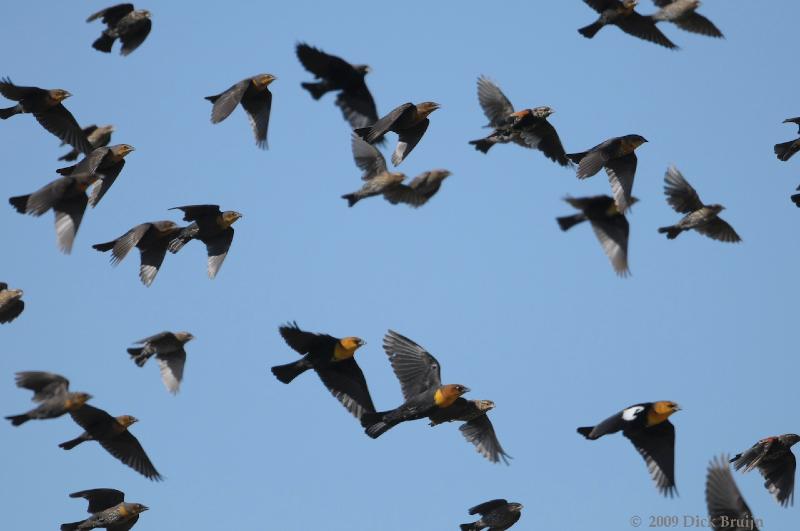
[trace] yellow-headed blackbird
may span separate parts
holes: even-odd
[[[680,409],[676,403],[669,401],[659,401],[633,405],[612,416],[593,427],[581,427],[576,430],[591,441],[619,431],[631,441],[646,463],[651,476],[660,492],[666,496],[673,497],[677,492],[675,484],[674,463],[675,430],[673,425],[667,418]]]
[[[800,150],[800,138],[783,143],[776,144],[774,147],[774,151],[780,161],[787,161],[796,153]],[[800,125],[800,117],[796,117],[794,118],[789,118],[784,120],[783,123],[792,123]]]
[[[482,139],[468,142],[483,153],[487,153],[493,145],[514,142],[521,146],[540,150],[545,156],[563,166],[568,166],[570,163],[555,128],[547,121],[547,117],[555,112],[549,107],[544,106],[515,112],[512,104],[497,85],[484,76],[480,76],[477,81],[479,102],[489,122],[488,126],[494,129],[491,134]]]
[[[686,31],[716,38],[723,38],[724,36],[720,30],[707,18],[696,12],[701,3],[700,0],[653,0],[656,6],[662,8],[657,12],[649,17],[657,22],[662,21],[672,22],[680,28]]]
[[[437,360],[423,348],[408,338],[389,329],[383,340],[383,347],[388,357],[394,372],[400,383],[404,398],[403,404],[395,409],[381,412],[365,413],[361,418],[362,425],[369,437],[376,438],[398,424],[403,422],[425,418],[437,413],[437,410],[447,408],[454,404],[459,397],[469,391],[468,387],[458,384],[441,385],[440,366]]]
[[[607,25],[612,24],[617,26],[624,32],[641,39],[672,49],[677,49],[677,46],[668,39],[656,26],[655,22],[652,18],[641,15],[634,10],[640,0],[584,0],[584,2],[600,14],[599,18],[593,23],[578,30],[580,34],[587,38],[593,38],[600,29]]]
[[[151,462],[138,440],[127,429],[139,419],[126,415],[115,417],[110,416],[107,412],[89,405],[84,405],[83,407],[70,411],[70,415],[77,424],[86,431],[74,439],[58,444],[62,449],[69,450],[83,442],[95,440],[107,451],[113,456],[149,479],[159,482],[162,478]]]
[[[27,195],[11,197],[8,202],[21,214],[27,214],[38,217],[52,209],[55,215],[55,224],[57,240],[60,249],[64,254],[69,254],[84,214],[88,200],[86,190],[101,177],[95,175],[81,174],[77,176],[65,176],[55,180],[35,192]]]
[[[93,150],[97,148],[107,146],[110,142],[114,127],[110,125],[99,127],[94,124],[82,129]],[[72,150],[58,159],[69,162],[76,160],[81,153],[76,149],[74,147]],[[61,146],[66,145],[66,142],[62,141]]]
[[[257,146],[262,149],[268,149],[267,135],[272,102],[272,94],[268,87],[277,78],[271,74],[261,74],[239,81],[221,94],[206,97],[207,100],[213,103],[211,118],[212,123],[216,124],[227,118],[233,111],[237,105],[241,104],[248,116],[255,136]]]
[[[711,528],[715,531],[758,531],[753,515],[741,494],[731,474],[727,457],[723,455],[712,460],[708,467],[705,491],[706,502],[709,514],[709,521]]]
[[[463,421],[460,430],[468,442],[472,443],[484,457],[494,463],[498,463],[501,458],[506,465],[510,457],[503,449],[498,440],[492,424],[487,413],[496,406],[493,401],[487,400],[467,400],[459,397],[450,407],[434,410],[429,416],[431,427],[445,422],[458,421]]]
[[[98,178],[99,184],[95,185],[89,198],[89,204],[94,208],[113,184],[125,165],[125,157],[136,149],[132,146],[127,144],[119,144],[108,147],[100,147],[95,149],[77,164],[71,166],[58,169],[57,173],[66,176],[91,175]]]
[[[578,165],[577,177],[581,179],[590,177],[598,173],[604,166],[608,176],[614,198],[619,210],[623,213],[630,207],[633,183],[638,161],[634,150],[648,141],[637,133],[620,137],[615,137],[607,140],[585,152],[570,154],[566,155]]]
[[[91,22],[99,18],[107,25],[100,37],[93,42],[92,47],[99,51],[110,53],[115,40],[119,38],[122,44],[120,52],[123,56],[128,55],[142,44],[150,32],[152,25],[150,12],[146,10],[135,10],[133,4],[123,3],[101,10],[87,18],[87,22]]]
[[[69,392],[69,381],[64,377],[58,374],[40,371],[25,371],[16,373],[15,381],[18,387],[28,389],[34,392],[33,401],[38,402],[39,406],[23,414],[4,417],[16,427],[30,420],[35,419],[42,420],[56,418],[65,414],[82,408],[93,396],[82,392]]]
[[[388,172],[385,159],[378,149],[364,140],[353,132],[351,140],[352,151],[356,165],[363,171],[362,178],[365,182],[361,189],[355,192],[340,196],[347,200],[350,208],[362,199],[383,194],[387,191],[398,187],[406,177],[403,173]]]
[[[413,208],[417,208],[427,203],[439,190],[443,181],[452,174],[450,171],[443,169],[437,169],[424,172],[417,176],[407,185],[402,184],[399,186],[390,188],[384,192],[384,198],[388,201],[393,204],[405,203]]]
[[[366,65],[353,65],[336,56],[325,53],[318,49],[300,42],[296,47],[296,54],[303,66],[317,78],[319,82],[305,82],[301,84],[312,96],[315,100],[319,100],[326,93],[332,91],[339,91],[335,103],[341,110],[344,117],[353,129],[366,127],[376,122],[378,118],[375,103],[365,83],[365,76],[371,69]]]
[[[132,528],[139,518],[140,513],[145,511],[149,508],[139,503],[124,503],[124,493],[115,489],[101,488],[81,491],[70,494],[70,498],[85,498],[88,502],[88,512],[92,515],[83,521],[61,524],[60,531],[70,531],[87,530],[97,528],[104,528],[110,531],[127,531]]]
[[[800,440],[800,435],[792,434],[784,434],[763,439],[744,452],[736,455],[731,461],[737,470],[744,468],[744,473],[757,468],[765,480],[765,486],[768,490],[782,506],[792,505],[796,465],[796,459],[790,448]]]
[[[194,239],[202,241],[207,248],[208,260],[207,270],[209,278],[214,278],[226,257],[233,240],[234,234],[233,224],[243,216],[235,211],[220,211],[219,205],[189,205],[171,208],[170,210],[179,209],[184,213],[183,221],[193,221],[190,225],[182,229],[169,245],[170,252],[177,253],[185,244]]]
[[[25,304],[21,299],[24,293],[22,289],[8,289],[8,285],[4,282],[0,282],[0,323],[9,323],[18,317],[24,309]]]
[[[629,224],[624,214],[620,213],[612,197],[605,195],[578,198],[566,197],[565,201],[582,213],[556,218],[560,227],[564,232],[577,224],[587,220],[589,221],[596,236],[616,273],[622,277],[629,276],[627,254],[629,231]],[[632,196],[630,204],[634,204],[638,200]]]
[[[53,89],[49,90],[36,87],[18,86],[12,83],[9,78],[2,78],[0,82],[0,93],[8,99],[20,102],[12,107],[0,109],[0,119],[4,120],[14,115],[24,113],[32,113],[34,117],[44,128],[57,137],[81,152],[87,154],[91,152],[92,147],[73,115],[61,103],[72,94],[62,89]]]
[[[712,239],[725,242],[738,242],[742,240],[732,227],[717,215],[726,207],[718,204],[704,205],[694,188],[687,182],[679,171],[673,166],[669,166],[665,176],[665,192],[668,202],[676,212],[686,214],[677,224],[659,228],[658,233],[666,233],[668,239],[674,239],[683,231],[693,229]]]
[[[508,529],[514,525],[521,517],[521,512],[523,505],[519,503],[510,503],[503,499],[495,499],[483,503],[469,509],[469,515],[481,514],[481,518],[475,522],[462,524],[460,526],[461,531],[478,531],[487,528],[491,531],[503,531]]]
[[[390,131],[398,133],[398,144],[392,156],[392,163],[397,166],[408,156],[423,136],[429,125],[428,116],[440,107],[436,102],[424,102],[419,104],[405,103],[399,106],[370,126],[354,130],[358,135],[371,144],[381,141],[386,133]]]
[[[183,375],[186,359],[185,344],[195,338],[190,332],[171,332],[165,331],[158,334],[136,341],[142,347],[128,348],[127,351],[137,366],[143,367],[149,358],[155,355],[159,364],[162,380],[167,390],[174,394],[178,392]]]
[[[345,337],[340,339],[326,334],[319,334],[301,330],[295,322],[278,327],[285,342],[303,357],[295,362],[272,367],[271,372],[282,382],[287,384],[307,370],[314,369],[323,383],[351,414],[360,420],[365,413],[375,412],[375,408],[371,398],[365,378],[354,357],[355,352],[366,343],[358,337]]]
[[[114,267],[123,260],[134,246],[140,250],[140,265],[139,276],[142,283],[146,286],[150,286],[154,280],[164,260],[169,243],[179,234],[182,228],[172,221],[158,221],[144,223],[136,226],[118,238],[109,242],[92,245],[94,249],[103,252],[112,250],[111,263]]]

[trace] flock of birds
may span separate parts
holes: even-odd
[[[375,439],[400,423],[427,418],[431,426],[457,421],[464,438],[492,463],[509,462],[487,413],[495,407],[491,400],[467,400],[462,396],[471,390],[462,384],[442,384],[440,364],[432,354],[409,338],[389,329],[382,345],[402,389],[404,403],[384,412],[374,406],[365,377],[353,356],[365,342],[357,337],[339,337],[302,330],[295,322],[279,327],[282,338],[301,358],[270,370],[285,385],[312,369],[332,394],[361,424],[368,436]],[[492,133],[469,143],[485,154],[496,144],[514,144],[536,150],[561,167],[575,168],[578,179],[590,178],[605,168],[612,194],[564,199],[579,212],[556,219],[562,231],[588,220],[618,276],[629,274],[627,255],[629,224],[625,214],[638,199],[632,195],[637,162],[636,149],[648,141],[638,133],[608,139],[583,152],[567,153],[554,126],[547,120],[555,111],[546,106],[516,110],[499,86],[482,75],[477,82],[478,99]],[[391,171],[379,148],[390,131],[399,137],[390,162],[400,166],[424,136],[437,102],[404,103],[380,118],[365,79],[370,67],[353,64],[301,42],[296,48],[297,58],[317,80],[301,84],[316,101],[329,92],[337,92],[335,103],[352,129],[352,155],[365,183],[357,190],[342,196],[351,207],[365,198],[381,196],[390,203],[421,207],[437,193],[450,172],[441,168],[425,172],[405,184],[405,174]],[[56,170],[60,177],[33,193],[8,199],[19,213],[40,216],[53,209],[59,249],[69,254],[87,206],[96,207],[123,170],[126,156],[135,150],[128,144],[110,145],[113,125],[82,127],[62,103],[71,94],[65,90],[14,85],[7,77],[0,82],[0,94],[18,103],[0,111],[1,119],[29,113],[47,130],[73,149],[58,160],[73,161],[84,155],[76,164]],[[66,377],[43,371],[25,371],[16,374],[16,386],[32,391],[37,407],[25,413],[6,417],[14,425],[69,415],[85,431],[59,446],[67,451],[87,441],[96,441],[111,455],[152,481],[163,479],[130,429],[137,419],[129,415],[115,416],[88,404],[91,394],[71,391]],[[215,278],[231,246],[240,212],[222,211],[218,205],[177,206],[188,226],[166,220],[140,223],[116,239],[92,246],[100,252],[111,252],[111,264],[119,264],[135,246],[140,252],[140,280],[147,287],[153,282],[168,252],[175,253],[193,239],[206,245],[208,277]],[[659,492],[671,498],[675,493],[675,427],[668,419],[681,408],[671,400],[633,404],[594,426],[577,428],[589,441],[621,431],[640,453]],[[635,12],[638,0],[583,0],[600,14],[596,22],[578,31],[590,39],[605,25],[615,25],[627,33],[672,49],[676,47],[655,25],[666,20],[686,30],[714,37],[724,36],[708,19],[697,13],[698,0],[653,0],[660,10],[646,17]],[[671,240],[689,229],[721,242],[740,242],[740,236],[720,215],[723,205],[705,203],[676,167],[667,168],[664,188],[668,204],[683,217],[674,224],[657,229]],[[792,504],[796,463],[791,447],[800,440],[796,434],[766,437],[730,460],[737,470],[760,470],[767,488],[782,506]],[[260,74],[240,81],[218,95],[210,96],[212,124],[225,120],[240,104],[250,120],[257,146],[266,149],[272,95],[268,87],[276,78],[271,74]],[[706,496],[713,529],[754,529],[754,518],[734,482],[726,458],[713,459],[708,470]],[[60,526],[63,531],[105,528],[114,531],[128,531],[148,507],[125,501],[123,492],[113,489],[92,489],[69,494],[88,501],[89,518]],[[189,332],[163,332],[141,340],[127,352],[140,368],[153,356],[158,361],[164,386],[173,394],[179,391],[186,360],[185,345],[194,338]],[[121,3],[89,16],[88,21],[102,20],[107,26],[92,47],[109,53],[116,39],[121,41],[121,55],[128,55],[144,42],[151,29],[151,13]],[[506,530],[520,519],[522,505],[497,498],[468,509],[470,515],[481,515],[477,521],[461,525],[461,530]],[[0,323],[11,322],[23,312],[22,291],[0,282]],[[800,138],[774,146],[775,154],[784,162],[800,149]],[[791,197],[800,207],[800,193]],[[800,125],[800,117],[785,120]]]

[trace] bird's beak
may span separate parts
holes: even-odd
[[[467,387],[465,387],[463,393],[463,394],[467,393],[471,391],[471,389]]]
[[[145,506],[142,506],[140,512],[143,512],[149,510],[149,507]]]
[[[367,344],[366,341],[362,340],[360,340],[358,346],[361,347],[365,346]]]

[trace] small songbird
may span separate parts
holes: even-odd
[[[99,127],[95,125],[91,125],[82,129],[93,150],[98,148],[107,146],[110,142],[114,127],[110,125]],[[74,148],[72,150],[58,159],[69,162],[76,160],[80,155],[80,151]],[[66,142],[62,141],[61,146],[66,145]]]
[[[135,10],[133,4],[123,3],[101,10],[87,18],[87,22],[91,22],[99,18],[107,25],[100,37],[91,45],[98,51],[110,53],[115,40],[119,38],[122,44],[120,51],[121,55],[126,56],[140,46],[149,34],[152,28],[151,13],[146,10]]]
[[[800,137],[794,140],[774,145],[774,152],[780,161],[787,161],[796,153],[800,150]],[[800,130],[800,117],[793,118],[788,118],[783,121],[783,123],[793,123],[798,125]]]
[[[202,241],[206,246],[208,257],[207,268],[209,278],[214,278],[226,257],[232,243],[234,232],[232,225],[243,216],[235,211],[220,211],[218,205],[190,205],[171,208],[170,210],[178,209],[184,213],[183,221],[192,221],[190,225],[184,227],[170,243],[168,248],[170,252],[177,253],[185,244],[194,239]]]
[[[8,284],[4,282],[0,282],[0,324],[10,323],[20,315],[24,311],[25,303],[21,298],[24,294],[22,289],[8,289]]]
[[[410,181],[408,185],[402,184],[398,186],[390,188],[383,193],[385,199],[392,204],[398,204],[403,203],[413,208],[418,208],[428,202],[439,190],[444,180],[451,175],[450,171],[443,169],[436,169],[421,173]]]
[[[685,179],[675,166],[670,166],[666,172],[664,189],[668,202],[676,212],[686,214],[677,224],[659,228],[657,232],[666,234],[668,239],[675,239],[681,232],[692,229],[712,239],[725,242],[738,242],[742,240],[734,229],[718,215],[725,207],[718,204],[704,205],[696,191]]]
[[[165,331],[158,334],[136,341],[141,347],[128,348],[127,352],[138,367],[143,367],[149,358],[155,355],[158,361],[162,379],[167,390],[174,394],[178,393],[182,381],[186,357],[185,344],[195,338],[190,332],[171,332]]]
[[[551,160],[563,166],[571,165],[556,130],[546,119],[555,112],[549,107],[544,106],[515,112],[511,103],[498,86],[485,76],[480,76],[477,83],[479,103],[489,121],[488,127],[494,128],[492,133],[484,138],[468,142],[483,153],[487,153],[493,145],[513,142],[521,146],[539,150]]]
[[[336,56],[328,54],[316,48],[300,42],[296,47],[296,54],[305,69],[312,73],[320,82],[304,82],[300,85],[308,91],[315,100],[320,100],[327,92],[339,91],[335,103],[341,110],[345,119],[353,129],[366,127],[376,122],[378,118],[375,103],[365,83],[365,76],[371,69],[366,65],[353,65]]]
[[[64,377],[55,373],[39,371],[26,371],[16,373],[15,380],[17,387],[34,391],[33,401],[39,403],[37,407],[23,414],[4,417],[15,426],[19,426],[30,420],[36,419],[40,420],[57,418],[67,413],[83,407],[92,396],[85,392],[69,392],[69,381]]]
[[[228,89],[220,94],[204,98],[213,103],[211,122],[215,124],[225,120],[240,103],[248,116],[254,133],[257,146],[262,149],[268,149],[267,135],[272,102],[272,94],[268,87],[277,78],[271,74],[259,74],[236,83]]]
[[[61,449],[69,450],[86,441],[96,441],[111,455],[149,479],[159,482],[162,478],[155,468],[136,437],[131,434],[128,428],[139,420],[129,415],[113,417],[105,411],[86,404],[79,408],[69,411],[70,415],[77,424],[86,431],[74,439],[58,444]]]
[[[114,183],[126,164],[125,157],[136,149],[132,146],[127,144],[119,144],[108,147],[100,147],[95,149],[77,164],[56,170],[58,174],[68,176],[89,175],[98,177],[97,183],[93,188],[89,198],[89,204],[94,208]]]
[[[365,198],[381,195],[385,192],[399,186],[406,177],[403,173],[388,172],[385,159],[378,149],[364,140],[354,132],[351,137],[351,147],[355,163],[362,171],[362,180],[366,182],[358,191],[340,196],[348,201],[348,206],[352,207],[359,201]]]
[[[708,510],[710,527],[715,531],[758,531],[757,522],[733,479],[727,457],[723,455],[719,457],[715,457],[708,466],[705,491],[706,502]]]
[[[667,419],[680,408],[676,403],[669,401],[659,401],[633,405],[617,413],[593,427],[581,427],[576,430],[589,440],[595,440],[605,435],[622,431],[623,435],[631,441],[646,463],[651,476],[661,494],[672,497],[677,493],[675,484],[674,463],[675,431],[674,425]]]
[[[398,133],[398,144],[392,156],[392,163],[397,166],[409,155],[425,133],[430,123],[428,117],[431,113],[440,108],[439,104],[432,102],[424,102],[419,104],[405,103],[397,107],[369,127],[359,128],[354,131],[371,145],[381,141],[386,133],[390,131]]]
[[[523,505],[519,503],[510,503],[503,499],[495,499],[483,503],[469,509],[469,515],[481,514],[481,518],[475,522],[462,524],[460,526],[461,531],[479,531],[487,528],[491,531],[505,531],[514,525],[521,517],[521,512]]]
[[[112,251],[111,264],[116,267],[135,246],[140,252],[140,264],[139,276],[142,283],[149,287],[154,280],[163,262],[169,244],[181,232],[182,228],[172,221],[158,221],[139,224],[118,238],[109,242],[92,245],[94,249],[103,252]]]
[[[794,434],[786,434],[778,436],[768,437],[759,441],[749,449],[737,455],[730,460],[736,469],[746,472],[757,468],[765,480],[764,485],[780,505],[784,506],[793,505],[793,499],[796,465],[796,459],[791,450],[792,446],[800,441],[800,435]]]
[[[7,119],[17,114],[30,113],[48,131],[80,152],[86,154],[92,152],[92,147],[84,132],[74,117],[61,103],[71,95],[68,91],[61,89],[43,89],[38,87],[20,86],[13,84],[9,78],[1,78],[0,83],[0,92],[5,98],[19,102],[16,106],[0,109],[0,119]]]
[[[657,22],[664,21],[672,22],[678,27],[686,31],[711,37],[720,38],[724,37],[721,31],[707,18],[696,12],[701,3],[700,0],[653,0],[656,6],[662,8],[657,12],[649,17]]]
[[[100,489],[92,489],[71,493],[70,498],[85,498],[88,502],[88,512],[92,515],[84,520],[71,523],[65,523],[60,526],[61,531],[77,531],[104,528],[110,531],[129,531],[139,519],[139,514],[149,509],[140,503],[124,503],[124,493],[115,489],[102,488]]]
[[[641,39],[672,49],[677,49],[677,46],[668,39],[656,26],[655,22],[652,18],[641,15],[634,10],[640,0],[585,0],[583,1],[601,15],[595,22],[578,30],[580,34],[589,39],[593,38],[600,29],[609,24],[618,26],[624,32]]]
[[[605,195],[578,198],[568,197],[564,199],[568,204],[581,211],[582,213],[556,218],[561,230],[566,231],[575,225],[588,220],[595,234],[617,275],[624,277],[630,275],[627,256],[629,233],[629,224],[624,214],[620,213],[613,198]],[[630,205],[636,203],[638,198],[632,197]]]
[[[467,400],[459,397],[452,405],[446,408],[434,410],[429,416],[431,427],[445,422],[460,421],[464,422],[459,429],[467,441],[473,444],[478,452],[491,462],[497,463],[502,459],[507,466],[511,457],[503,449],[498,440],[493,426],[487,413],[495,407],[494,401],[486,400]]]
[[[636,134],[632,134],[619,137],[614,137],[603,142],[585,152],[571,154],[567,155],[574,163],[578,164],[577,177],[583,179],[593,176],[604,167],[608,176],[614,198],[620,212],[624,213],[630,207],[632,190],[638,160],[635,153],[636,148],[647,142],[645,138]]]
[[[393,370],[400,383],[404,398],[403,404],[393,410],[369,413],[365,413],[361,418],[362,427],[371,438],[376,438],[398,424],[403,422],[420,419],[431,416],[439,410],[452,406],[458,398],[470,390],[461,384],[452,384],[442,385],[439,362],[423,348],[406,337],[389,329],[383,340],[383,348],[389,358]]]
[[[271,371],[279,381],[285,384],[292,382],[296,377],[310,369],[315,371],[323,383],[333,395],[356,418],[361,419],[364,412],[374,412],[375,408],[371,398],[365,377],[354,357],[357,350],[365,344],[361,338],[350,336],[339,339],[327,334],[320,334],[301,330],[294,321],[279,327],[279,333],[290,348],[303,356],[298,361],[272,367]]]

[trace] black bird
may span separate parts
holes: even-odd
[[[751,511],[740,492],[731,473],[727,458],[724,455],[718,458],[714,458],[708,466],[705,491],[706,502],[709,514],[711,528],[715,531],[759,531]]]
[[[672,49],[677,49],[677,46],[668,39],[656,26],[655,22],[652,18],[641,15],[634,10],[640,0],[584,0],[584,2],[600,14],[595,22],[578,30],[580,34],[587,38],[593,38],[600,29],[609,24],[618,26],[624,32],[641,39]]]
[[[440,107],[436,102],[424,102],[416,105],[409,102],[399,106],[370,126],[354,130],[355,132],[370,144],[378,143],[383,139],[385,134],[390,131],[398,133],[398,144],[392,156],[392,163],[397,166],[408,156],[424,135],[429,125],[429,115]]]
[[[262,149],[268,149],[267,135],[272,103],[272,94],[268,87],[277,78],[271,74],[261,74],[239,81],[221,94],[204,98],[213,103],[211,118],[212,123],[216,124],[226,119],[233,111],[237,105],[241,104],[247,115],[254,133],[257,146]]]
[[[510,503],[503,499],[494,499],[476,506],[469,509],[469,515],[481,514],[481,518],[477,521],[472,523],[461,524],[459,528],[463,531],[478,531],[487,528],[491,531],[503,531],[508,529],[516,523],[520,518],[523,505],[519,503]]]
[[[87,18],[87,22],[91,22],[99,18],[108,26],[92,45],[98,51],[110,53],[115,40],[119,38],[122,44],[120,52],[123,56],[128,55],[142,44],[151,31],[152,25],[150,12],[146,10],[135,10],[133,4],[123,3],[101,10]]]
[[[92,489],[76,492],[68,495],[72,498],[84,498],[89,502],[88,509],[91,516],[83,521],[61,524],[60,531],[72,531],[87,530],[97,528],[104,528],[110,531],[129,531],[138,520],[140,513],[145,511],[149,508],[139,503],[124,503],[124,493],[115,489],[102,488],[100,489]]]
[[[118,144],[108,147],[100,147],[95,149],[77,164],[71,166],[58,169],[57,173],[67,176],[88,175],[99,177],[99,185],[94,187],[89,198],[89,204],[94,208],[115,182],[125,165],[125,157],[136,149],[128,144]]]
[[[190,225],[182,229],[169,245],[170,252],[176,253],[187,243],[193,239],[201,240],[207,248],[208,260],[208,276],[213,279],[216,275],[227,255],[234,236],[233,224],[243,216],[239,213],[234,211],[221,212],[218,205],[190,205],[179,207],[175,207],[169,210],[180,209],[184,214],[183,221],[192,221]]]
[[[142,283],[149,287],[154,280],[163,262],[169,243],[183,230],[171,221],[158,221],[144,223],[134,227],[117,239],[104,243],[96,244],[91,247],[101,252],[112,251],[111,263],[114,267],[121,262],[134,247],[138,248],[140,252],[140,265],[139,276]]]
[[[114,127],[110,125],[99,127],[95,125],[91,125],[82,129],[93,150],[97,148],[107,146],[110,142]],[[80,151],[74,148],[72,150],[58,159],[69,162],[76,160],[80,155]],[[61,146],[66,145],[66,142],[62,141]]]
[[[128,348],[127,351],[137,366],[143,367],[149,358],[155,355],[159,364],[162,380],[167,390],[174,394],[178,392],[182,381],[186,357],[185,344],[195,338],[190,332],[173,332],[165,331],[149,337],[136,341],[141,347]]]
[[[780,161],[787,161],[796,153],[800,150],[800,138],[783,143],[776,144],[774,147],[774,151]],[[794,118],[789,118],[784,120],[783,123],[793,123],[800,126],[800,117],[796,117]]]
[[[341,110],[345,118],[353,129],[366,127],[375,123],[378,119],[375,103],[365,83],[365,75],[371,71],[367,65],[353,65],[336,56],[325,53],[318,49],[300,42],[296,47],[296,54],[305,69],[312,73],[320,82],[304,82],[300,85],[308,91],[315,100],[319,100],[326,93],[332,91],[339,91],[335,103]]]

